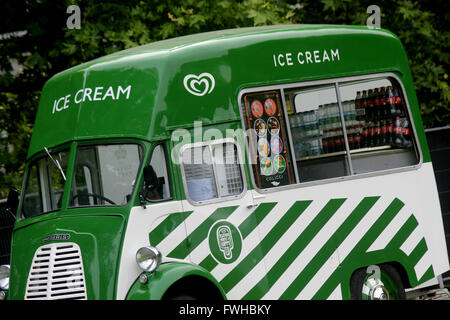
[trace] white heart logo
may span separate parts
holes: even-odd
[[[198,96],[202,96],[208,94],[212,92],[215,86],[215,80],[213,76],[209,73],[203,73],[198,76],[191,74],[185,76],[184,81],[184,85],[187,91],[192,94]]]

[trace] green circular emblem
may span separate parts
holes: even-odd
[[[240,233],[238,229],[232,224],[226,221],[222,220],[216,222],[211,228],[209,232],[209,244],[210,250],[214,258],[220,263],[229,264],[237,260],[241,252],[242,246],[242,238]]]

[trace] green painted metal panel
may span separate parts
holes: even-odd
[[[239,90],[247,87],[332,78],[383,72],[396,72],[405,85],[419,134],[422,148],[426,148],[419,111],[406,55],[399,39],[388,31],[356,26],[324,26],[290,25],[282,26],[229,30],[189,36],[150,44],[127,50],[94,60],[60,73],[48,81],[43,90],[29,151],[29,157],[46,146],[52,147],[66,141],[82,139],[112,137],[131,137],[149,140],[157,140],[170,134],[170,130],[193,126],[194,121],[202,121],[203,125],[240,119],[237,97]],[[214,87],[211,92],[200,97],[189,93],[184,86],[185,77],[191,75],[196,77],[199,92],[205,88],[199,76],[203,73],[210,73],[214,78]],[[429,161],[428,152],[424,152],[425,161]]]
[[[24,299],[27,281],[35,252],[39,247],[53,242],[64,243],[63,241],[44,241],[45,237],[57,234],[66,234],[70,237],[66,242],[73,242],[79,245],[83,253],[83,263],[88,299],[111,299],[115,298],[116,277],[120,255],[120,248],[124,223],[124,219],[120,216],[68,216],[59,218],[52,214],[48,214],[45,219],[34,219],[33,223],[22,224],[22,228],[17,226],[13,233],[10,288],[9,299]]]

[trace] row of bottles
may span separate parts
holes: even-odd
[[[391,86],[358,91],[355,100],[342,101],[343,116],[346,126],[348,141],[350,150],[390,145],[399,148],[408,148],[412,147],[409,124],[401,98],[399,94],[399,90]],[[318,109],[289,115],[293,143],[297,158],[341,151],[345,150],[345,142],[341,122],[341,116],[337,102],[328,104],[320,105]]]
[[[407,118],[397,116],[393,122],[391,119],[367,123],[358,121],[355,121],[347,124],[346,128],[349,146],[349,150],[364,148],[371,148],[381,146],[389,145],[400,148],[408,148],[412,147],[412,142],[409,127],[409,122]],[[324,129],[322,137],[322,153],[328,153],[341,151],[345,150],[345,143],[342,128],[337,129],[325,130]]]
[[[405,117],[405,111],[398,87],[388,86],[373,89],[358,91],[355,100],[355,107],[358,120],[363,120],[367,121],[378,120],[390,118],[397,116],[401,117]]]

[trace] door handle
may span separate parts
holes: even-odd
[[[246,206],[248,210],[249,209],[250,209],[254,207],[258,206],[258,204],[253,202],[249,202],[249,204],[248,202]]]

